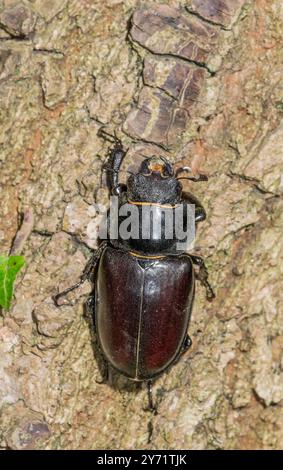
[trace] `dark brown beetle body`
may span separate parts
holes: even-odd
[[[166,218],[164,214],[169,211],[175,220],[177,216],[178,206],[195,205],[194,219],[190,220],[187,215],[182,218],[183,225],[196,224],[206,218],[204,207],[192,194],[183,191],[178,174],[189,169],[185,167],[175,171],[167,158],[154,156],[143,161],[138,172],[129,177],[126,185],[119,182],[119,172],[125,153],[121,141],[114,137],[115,146],[110,152],[106,166],[107,184],[111,195],[118,196],[118,206],[129,205],[135,209],[140,218],[144,206],[154,206],[154,217],[160,221],[162,230],[158,235],[153,231],[149,238],[140,236],[127,239],[121,236],[113,237],[108,225],[107,240],[103,241],[88,264],[79,283],[56,296],[55,301],[79,285],[95,272],[94,309],[95,326],[101,351],[107,363],[129,379],[137,381],[150,381],[170,367],[191,344],[187,331],[193,303],[196,277],[206,288],[207,298],[212,299],[214,294],[208,282],[208,274],[202,258],[185,252],[178,248],[178,242],[183,242],[183,238],[178,239],[178,230],[168,239],[165,228]],[[184,178],[194,181],[207,180],[202,174],[197,177]],[[199,271],[195,271],[193,264],[199,265]],[[119,226],[124,220],[119,216]],[[111,137],[104,131],[104,137]]]
[[[133,174],[128,178],[127,185],[120,184],[118,179],[119,169],[123,159],[123,148],[121,142],[116,139],[114,148],[110,153],[106,167],[108,185],[111,195],[118,195],[120,205],[127,204],[134,205],[141,214],[142,206],[147,205],[154,206],[156,218],[160,217],[162,228],[160,238],[152,237],[146,241],[139,233],[138,239],[123,239],[113,240],[109,236],[108,247],[102,252],[96,277],[95,304],[95,321],[100,347],[107,362],[115,369],[130,379],[138,381],[149,381],[160,374],[177,361],[180,355],[192,344],[187,332],[193,303],[195,288],[195,274],[193,263],[198,264],[202,273],[202,281],[208,292],[208,296],[212,298],[213,294],[207,280],[207,271],[201,258],[183,253],[178,253],[177,246],[178,239],[176,233],[171,240],[166,239],[164,227],[165,223],[164,211],[171,211],[174,217],[177,205],[193,204],[195,208],[195,217],[194,224],[204,220],[206,216],[204,208],[192,194],[184,192],[178,178],[171,165],[164,157],[152,157],[144,160],[137,174]],[[194,181],[207,179],[190,177]],[[184,219],[184,224],[189,223]]]
[[[111,366],[130,379],[142,381],[150,380],[161,373],[177,360],[183,347],[187,333],[194,293],[194,272],[190,257],[185,255],[155,258],[140,258],[122,250],[106,247],[101,257],[98,270],[96,293],[95,321],[100,345],[105,357]]]

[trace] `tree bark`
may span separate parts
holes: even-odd
[[[208,2],[177,0],[166,1],[159,5],[152,1],[42,0],[24,1],[0,0],[1,201],[1,254],[8,254],[23,214],[33,214],[34,224],[22,251],[27,263],[16,284],[13,307],[0,317],[0,447],[17,449],[283,449],[282,307],[282,175],[283,161],[282,32],[283,10],[280,2],[273,0],[242,1],[216,0]],[[109,195],[100,182],[101,163],[106,157],[108,145],[96,133],[103,124],[111,134],[115,129],[129,151],[125,165],[137,166],[141,154],[161,154],[189,165],[194,173],[203,172],[209,176],[209,182],[183,184],[202,201],[207,211],[207,218],[198,231],[195,252],[205,257],[216,296],[213,303],[207,304],[203,288],[198,286],[189,332],[194,344],[175,366],[155,381],[153,391],[158,410],[156,417],[144,411],[147,401],[146,388],[128,382],[112,371],[108,384],[98,384],[102,370],[91,319],[84,311],[84,301],[92,288],[89,282],[70,296],[68,304],[56,309],[51,296],[77,281],[97,241],[89,232],[99,219],[92,205],[106,203]]]

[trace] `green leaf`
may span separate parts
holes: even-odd
[[[24,256],[0,256],[0,306],[6,309],[9,309],[13,293],[13,285],[15,281],[17,274],[22,267],[25,263]]]

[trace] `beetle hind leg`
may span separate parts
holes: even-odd
[[[152,414],[148,422],[147,428],[148,432],[148,439],[147,443],[149,444],[151,443],[154,429],[153,424],[153,416],[155,416],[158,414],[157,407],[158,406],[154,405],[152,393],[152,381],[150,380],[148,381],[147,382],[147,391],[148,407],[143,409],[145,410],[143,411],[148,411]]]
[[[102,376],[100,380],[96,380],[95,382],[100,385],[107,384],[109,381],[109,366],[107,362],[105,360],[104,362],[104,369],[102,374],[100,375]]]
[[[147,382],[147,393],[148,405],[145,409],[144,407],[144,411],[148,411],[152,413],[153,415],[157,415],[157,408],[153,401],[152,386],[152,382],[153,381],[149,380]]]

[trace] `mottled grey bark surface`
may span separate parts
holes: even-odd
[[[26,264],[17,281],[13,307],[0,317],[0,447],[16,449],[151,449],[217,449],[283,448],[282,310],[282,228],[283,109],[282,4],[276,0],[235,0],[146,2],[134,0],[38,0],[28,1],[0,0],[0,88],[1,254],[8,254],[23,212],[34,227],[23,248]],[[153,417],[144,411],[146,392],[112,373],[109,385],[97,385],[101,372],[90,319],[83,314],[83,303],[92,286],[88,284],[70,297],[74,304],[56,309],[51,295],[77,281],[96,241],[88,236],[87,225],[98,221],[91,204],[107,202],[107,191],[100,187],[100,170],[109,146],[96,135],[102,124],[116,131],[130,149],[128,162],[136,163],[138,154],[162,153],[172,160],[181,159],[196,172],[200,170],[209,175],[209,182],[187,187],[204,202],[208,216],[199,231],[195,250],[206,258],[217,297],[211,305],[206,302],[203,289],[198,287],[190,330],[193,346],[177,365],[157,380],[153,388],[160,413]],[[154,425],[150,444],[148,429],[149,419]]]

